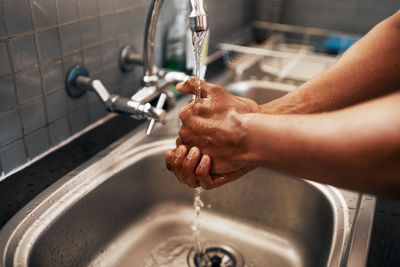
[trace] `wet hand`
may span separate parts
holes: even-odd
[[[189,151],[185,145],[179,145],[176,149],[165,152],[166,163],[167,169],[173,172],[178,179],[180,183],[185,184],[192,188],[200,186],[200,183],[196,176],[195,171],[200,161],[201,156],[200,151],[197,147],[192,147]]]
[[[240,114],[260,112],[260,108],[255,102],[249,99],[234,96],[227,91],[221,86],[201,81],[201,98],[200,102],[191,101],[179,111],[179,117],[182,121],[182,126],[179,132],[180,142],[189,148],[195,146],[199,148],[203,154],[207,155],[212,158],[211,172],[214,174],[227,174],[247,166],[244,159],[246,152],[242,146],[242,142],[244,137],[244,131],[242,128],[242,123],[238,116]],[[187,82],[178,84],[177,88],[180,92],[194,94],[197,81],[195,78],[190,78]]]
[[[185,145],[179,145],[176,149],[168,151],[165,154],[167,168],[174,173],[180,182],[187,185],[191,188],[199,187],[200,186],[208,190],[217,187],[235,180],[239,178],[254,169],[256,167],[249,166],[241,168],[225,174],[213,175],[210,174],[211,166],[211,158],[207,155],[201,155],[200,149],[196,147],[192,147],[189,151]]]

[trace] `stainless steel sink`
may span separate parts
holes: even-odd
[[[192,235],[190,224],[194,217],[193,202],[193,190],[181,185],[165,167],[164,152],[174,147],[179,124],[175,113],[188,99],[182,99],[176,108],[168,114],[167,127],[157,127],[150,138],[144,135],[144,126],[114,144],[57,182],[37,197],[8,222],[0,234],[1,266],[144,266],[151,256],[151,251],[168,238]],[[212,206],[202,210],[201,238],[210,244],[231,247],[240,254],[246,267],[283,266],[344,266],[352,262],[363,263],[368,251],[369,232],[371,228],[374,203],[374,198],[289,176],[267,169],[260,168],[235,182],[203,193],[203,201]],[[275,98],[286,93],[292,87],[265,82],[248,81],[227,86],[232,92],[263,101]]]
[[[254,80],[248,80],[246,81],[241,81],[229,84],[225,88],[235,95],[243,96],[255,100],[259,104],[263,104],[271,101],[282,96],[291,91],[297,87],[295,85],[285,84],[275,82]]]

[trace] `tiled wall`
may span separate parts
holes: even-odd
[[[141,54],[142,49],[144,25],[150,0],[0,0],[0,173],[5,174],[27,162],[103,117],[107,114],[103,106],[91,92],[78,99],[73,99],[67,96],[64,86],[64,78],[69,69],[76,64],[82,64],[88,68],[92,76],[99,77],[110,91],[126,96],[131,96],[139,86],[143,70],[138,67],[134,74],[125,75],[120,72],[118,66],[118,56],[120,48],[127,43],[132,43]],[[246,11],[246,0],[209,0],[208,7],[210,15],[211,31],[215,38],[211,38],[211,42],[215,43],[239,26],[248,22]]]
[[[282,22],[284,23],[322,28],[364,34],[380,21],[396,12],[400,7],[400,0],[284,0]]]

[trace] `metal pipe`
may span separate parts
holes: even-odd
[[[157,80],[157,70],[154,65],[154,45],[156,29],[159,14],[164,0],[152,0],[147,18],[145,29],[144,44],[144,55],[143,59],[144,67],[144,79],[146,86],[150,86],[154,84]],[[204,6],[203,0],[190,0],[192,11],[189,17],[190,23],[190,29],[195,32],[199,32],[208,30],[207,16],[205,11]]]
[[[144,41],[144,55],[143,59],[144,63],[144,72],[145,70],[144,76],[156,76],[156,71],[154,67],[154,43],[157,23],[159,14],[164,0],[153,0],[151,3],[148,14],[146,23]]]

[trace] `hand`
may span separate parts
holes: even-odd
[[[200,186],[208,190],[222,185],[237,179],[255,168],[251,166],[244,167],[226,174],[216,175],[210,175],[211,165],[211,158],[207,155],[201,155],[200,149],[196,147],[192,147],[189,152],[185,145],[179,145],[175,150],[165,152],[166,164],[167,168],[174,173],[180,182],[187,185],[192,188],[198,187]]]
[[[234,96],[220,86],[201,81],[201,98],[200,102],[191,101],[179,111],[179,116],[182,121],[182,126],[179,132],[180,142],[188,148],[196,146],[201,150],[201,153],[207,155],[212,158],[211,173],[216,174],[227,174],[249,165],[245,161],[246,152],[243,146],[244,130],[240,119],[239,114],[260,112],[260,108],[255,102],[249,99]],[[185,82],[177,85],[177,90],[183,93],[189,93],[194,94],[197,81],[194,77]]]

